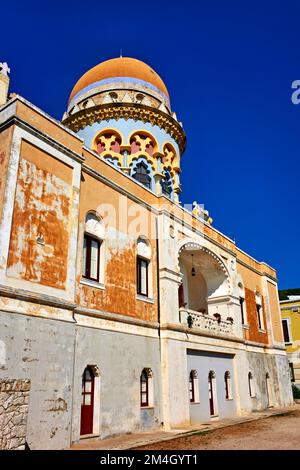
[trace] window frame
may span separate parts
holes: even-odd
[[[292,342],[291,332],[290,327],[290,319],[288,318],[282,318],[282,326],[284,342],[286,344],[291,344]],[[283,326],[283,322],[286,322],[286,328],[288,335],[288,341],[285,340],[285,331]]]
[[[84,251],[83,254],[83,268],[85,262],[85,272],[82,272],[82,277],[85,279],[99,283],[100,275],[100,254],[102,241],[97,238],[97,237],[92,235],[89,233],[85,232],[84,235],[84,243],[83,247],[85,245],[85,241],[87,240],[86,249],[86,257],[84,261]],[[97,277],[95,278],[90,276],[91,272],[91,251],[92,241],[96,241],[98,246],[97,259]]]
[[[189,380],[189,399],[190,403],[195,403],[195,379],[194,375],[193,370],[190,371]]]
[[[149,407],[149,377],[147,372],[144,368],[140,376],[140,408]],[[142,385],[144,382],[146,385],[146,389],[144,392]],[[143,397],[146,393],[146,401],[143,401]],[[147,380],[143,380],[143,375],[146,379]]]
[[[136,283],[137,295],[149,298],[149,266],[150,262],[149,259],[147,259],[139,255],[137,255],[136,260]],[[141,273],[142,263],[146,263],[146,293],[142,293]]]
[[[132,175],[132,178],[137,181],[145,187],[151,190],[152,183],[152,179],[150,174],[150,170],[148,168],[147,164],[143,161],[139,161],[136,165],[134,169],[134,171]]]
[[[261,318],[262,310],[262,306],[260,304],[256,303],[257,317],[258,322],[258,326],[259,330],[262,330],[263,329],[262,316]]]
[[[244,298],[240,296],[239,299],[240,305],[241,317],[242,325],[246,325],[245,318],[244,303],[245,305],[245,298]]]
[[[224,375],[225,389],[225,399],[228,400],[233,400],[232,391],[231,375],[230,371],[226,371]]]

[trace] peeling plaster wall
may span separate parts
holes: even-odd
[[[67,275],[68,252],[69,238],[69,223],[71,199],[71,187],[68,181],[70,181],[71,171],[66,165],[56,163],[56,169],[54,159],[24,141],[20,152],[23,157],[20,161],[13,216],[7,271],[7,275],[13,277],[30,281],[65,290]],[[44,243],[37,243],[37,238],[41,233],[44,239]],[[45,168],[51,168],[51,173]]]
[[[268,344],[268,337],[267,333],[259,330],[258,321],[258,316],[257,312],[256,303],[255,292],[245,288],[245,298],[247,313],[247,320],[249,327],[245,332],[246,339],[252,341],[265,344]],[[262,303],[263,322],[265,326],[267,324],[265,308],[264,300]]]
[[[27,429],[27,441],[30,449],[59,449],[69,446],[70,439],[73,365],[74,345],[74,324],[44,319],[11,313],[6,313],[2,311],[0,317],[0,341],[4,350],[0,367],[0,377],[12,377],[29,378],[31,382],[31,387]]]
[[[82,373],[87,365],[97,365],[100,371],[100,436],[105,437],[110,435],[160,427],[161,420],[160,403],[160,358],[158,337],[154,338],[78,326],[70,322],[38,318],[14,313],[6,313],[2,311],[0,315],[0,377],[16,376],[31,379],[31,388],[26,441],[31,449],[60,449],[68,447],[71,441],[71,422],[73,442],[80,438],[81,388]],[[145,366],[153,371],[154,389],[154,408],[140,410],[140,373]],[[74,385],[73,383],[73,368],[75,364]]]
[[[158,338],[154,338],[107,331],[101,331],[90,328],[77,327],[76,345],[76,374],[74,386],[73,428],[72,441],[79,440],[81,393],[81,376],[87,365],[98,366],[100,373],[100,438],[115,434],[134,432],[159,427],[161,423],[160,400],[161,387],[160,380],[161,375],[160,364],[159,343]],[[154,394],[154,408],[140,409],[140,376],[143,368],[149,368],[153,371]]]
[[[256,396],[250,399],[252,411],[256,410],[260,410],[268,407],[268,402],[266,388],[266,373],[268,372],[270,376],[271,391],[270,402],[270,406],[288,406],[293,404],[292,392],[289,371],[288,360],[286,356],[274,355],[260,353],[248,352],[247,357],[249,367],[248,371],[252,371],[254,378]]]

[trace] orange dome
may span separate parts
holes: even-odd
[[[75,95],[88,86],[94,83],[105,79],[117,77],[130,77],[148,82],[160,90],[169,97],[167,89],[164,83],[157,73],[152,68],[142,61],[133,58],[125,57],[121,57],[108,60],[97,65],[84,74],[78,81],[72,91],[69,100],[70,102]]]

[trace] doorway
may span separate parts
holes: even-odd
[[[82,378],[82,390],[81,413],[81,418],[80,435],[85,435],[93,433],[94,401],[94,375],[93,371],[91,367],[87,367],[84,371]]]

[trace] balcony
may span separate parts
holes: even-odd
[[[204,333],[208,335],[219,336],[234,336],[234,327],[232,321],[228,320],[221,319],[209,314],[203,313],[188,309],[184,308],[180,308],[179,313],[180,323],[185,325],[190,326],[191,330],[195,329],[200,330]]]

